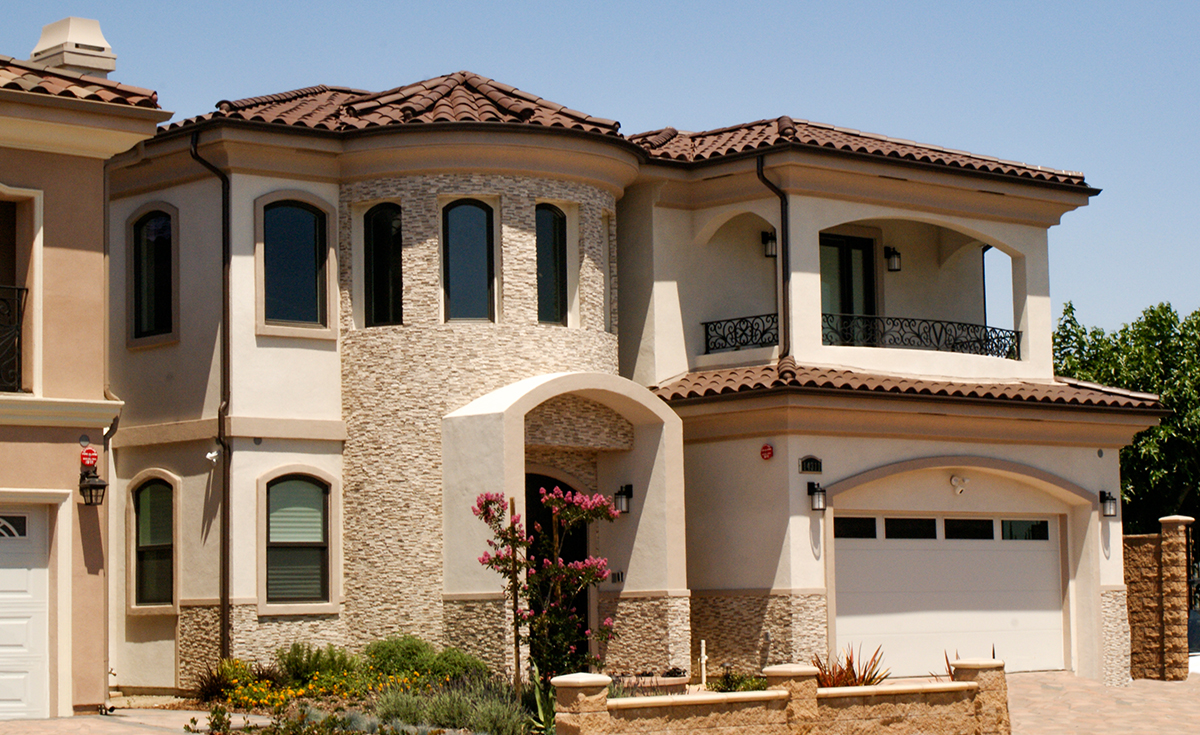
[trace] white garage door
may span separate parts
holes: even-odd
[[[1063,669],[1063,603],[1057,522],[1052,517],[956,518],[855,514],[847,512],[846,517],[835,517],[836,634],[839,651],[851,644],[866,657],[881,645],[885,664],[895,676],[920,676],[945,673],[944,657],[987,658],[994,652],[1010,672]]]
[[[0,506],[0,719],[48,717],[48,555],[46,510],[38,506]]]

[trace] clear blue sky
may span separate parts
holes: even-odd
[[[1200,198],[1200,5],[1192,2],[718,2],[282,2],[275,0],[175,2],[50,0],[6,5],[0,31],[0,53],[27,59],[43,25],[69,15],[97,18],[119,58],[114,79],[158,90],[161,104],[181,117],[208,111],[219,101],[326,83],[381,90],[465,68],[594,115],[620,120],[625,134],[668,125],[695,131],[783,114],[1050,167],[1083,171],[1104,192],[1050,231],[1051,291],[1057,315],[1064,301],[1073,300],[1084,323],[1110,329],[1133,319],[1148,305],[1168,300],[1183,314],[1200,308],[1200,235],[1195,224]]]

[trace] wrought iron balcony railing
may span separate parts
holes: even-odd
[[[836,314],[822,314],[823,345],[840,345],[921,349],[989,356],[1019,360],[1020,332],[982,325],[927,319]]]
[[[21,328],[27,289],[10,286],[0,286],[0,392],[20,392],[22,384],[22,372]]]
[[[773,313],[762,315],[707,322],[702,323],[705,329],[705,354],[759,347],[765,347],[777,345],[779,341],[778,328],[778,314]]]

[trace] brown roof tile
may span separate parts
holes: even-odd
[[[662,399],[669,402],[766,391],[809,390],[854,391],[939,398],[965,398],[1054,405],[1128,409],[1162,410],[1158,396],[1088,383],[1058,376],[1054,382],[968,383],[863,373],[841,369],[798,366],[789,356],[775,365],[763,365],[693,372],[651,389]]]
[[[811,147],[891,158],[1077,186],[1088,186],[1082,173],[1040,167],[873,134],[784,117],[763,120],[702,132],[677,132],[671,127],[630,136],[629,140],[643,147],[652,158],[689,162],[709,160],[739,153],[777,146]]]
[[[153,91],[116,82],[111,80],[53,68],[36,62],[18,60],[8,56],[0,56],[0,88],[53,96],[103,102],[120,105],[159,109],[157,94]]]

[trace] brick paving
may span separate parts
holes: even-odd
[[[1200,674],[1193,674],[1188,681],[1172,682],[1136,680],[1128,687],[1107,687],[1096,681],[1079,678],[1068,672],[1012,673],[1008,677],[1009,704],[1013,735],[1147,735],[1200,733]]]

